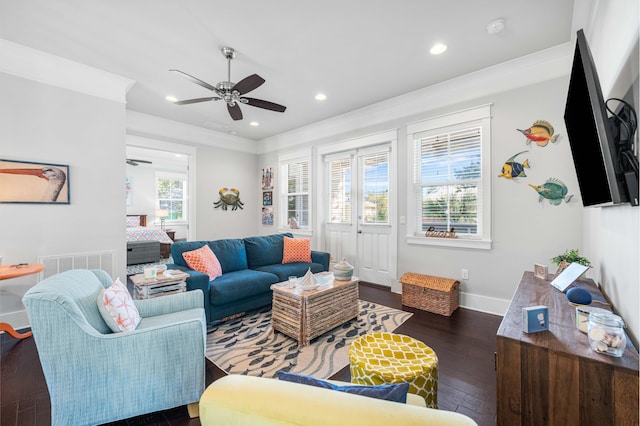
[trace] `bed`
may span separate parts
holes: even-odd
[[[159,229],[147,227],[147,215],[127,215],[127,224],[126,228],[127,242],[127,265],[158,262],[161,257],[161,244],[170,245],[174,242],[172,240],[165,231]]]

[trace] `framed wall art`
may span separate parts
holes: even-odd
[[[70,204],[69,175],[69,165],[29,162],[0,159],[0,203],[50,204]]]
[[[273,189],[273,172],[271,167],[267,168],[262,169],[262,190],[269,190]]]
[[[273,225],[273,209],[270,207],[263,207],[262,210],[262,224],[265,225]]]
[[[267,192],[263,192],[263,205],[266,206],[271,206],[272,204],[272,191],[265,191]]]

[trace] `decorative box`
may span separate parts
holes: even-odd
[[[540,305],[541,306],[522,307],[523,315],[523,331],[526,333],[532,333],[549,330],[549,318],[548,307]]]
[[[411,307],[446,316],[450,316],[458,307],[458,303],[459,281],[452,279],[413,273],[405,273],[400,280],[402,284],[402,304]]]

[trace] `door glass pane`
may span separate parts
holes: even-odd
[[[389,210],[389,152],[379,152],[381,153],[372,154],[361,157],[362,205],[362,217],[363,223],[370,224],[381,223],[388,224]]]

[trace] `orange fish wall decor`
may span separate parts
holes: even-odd
[[[544,120],[536,120],[532,126],[525,130],[515,129],[525,135],[526,139],[527,145],[532,142],[536,143],[539,147],[545,147],[550,142],[555,143],[559,135],[554,135],[554,129],[552,125],[548,122]]]

